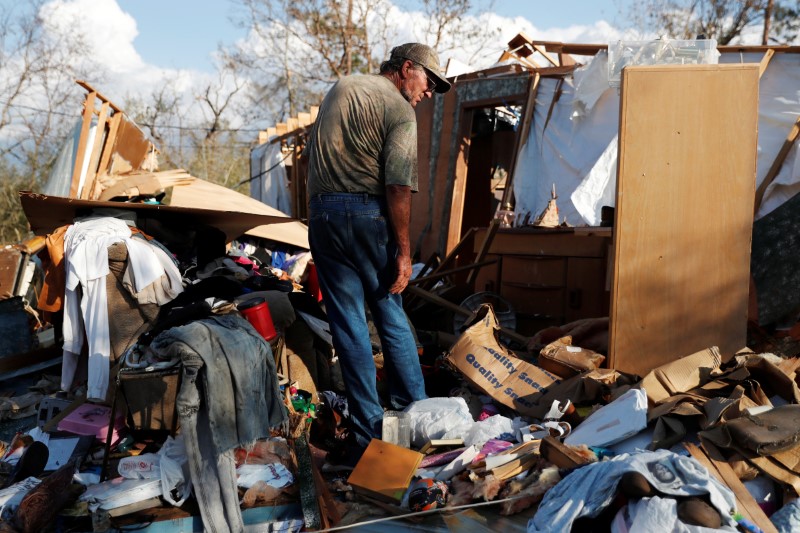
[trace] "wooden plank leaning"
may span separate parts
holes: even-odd
[[[752,496],[738,478],[729,464],[722,459],[718,449],[711,443],[704,441],[702,449],[691,443],[684,443],[684,446],[694,458],[708,470],[710,474],[732,490],[736,499],[737,511],[743,516],[760,527],[766,533],[777,533],[777,530]]]
[[[800,135],[800,116],[793,125],[787,137],[762,182],[756,190],[754,212],[757,213],[760,207],[767,188],[774,180],[780,171],[791,149]]]

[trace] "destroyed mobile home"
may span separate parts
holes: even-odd
[[[0,505],[4,531],[137,529],[155,531],[317,530],[343,527],[386,530],[421,521],[426,529],[528,531],[689,531],[694,526],[733,531],[796,531],[800,526],[800,381],[797,376],[798,255],[792,247],[797,230],[798,137],[800,50],[786,47],[719,48],[707,41],[632,43],[604,46],[535,42],[520,33],[494,68],[450,77],[454,91],[418,106],[420,189],[413,202],[412,241],[420,264],[403,301],[416,333],[428,398],[384,415],[383,440],[374,440],[352,472],[333,469],[323,458],[345,440],[349,414],[307,239],[303,146],[315,109],[265,132],[252,154],[252,199],[176,170],[158,171],[157,150],[119,108],[88,84],[83,115],[43,194],[20,193],[22,207],[37,238],[2,249],[0,378],[43,377],[30,388],[0,399],[3,420],[34,420],[4,445]],[[378,338],[374,339],[376,378],[381,391],[388,381]]]

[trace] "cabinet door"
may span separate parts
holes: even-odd
[[[512,303],[518,313],[530,315],[542,315],[548,319],[558,322],[564,319],[564,302],[566,274],[566,259],[561,257],[523,256],[505,256],[503,262],[503,271],[501,295]]]
[[[599,258],[580,258],[572,257],[567,260],[567,273],[565,313],[567,323],[579,319],[609,316],[609,292],[605,290],[606,282],[606,260]]]
[[[643,376],[656,367],[712,346],[718,346],[725,360],[746,344],[750,257],[758,141],[759,65],[739,64],[735,65],[671,65],[625,68],[622,75],[617,192],[615,217],[614,270],[610,324],[609,367]]]
[[[503,260],[503,282],[521,283],[530,288],[563,288],[566,280],[565,269],[566,263],[564,257],[530,256],[522,256],[506,255]]]

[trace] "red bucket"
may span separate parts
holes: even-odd
[[[238,305],[238,310],[264,338],[269,343],[278,336],[276,332],[269,308],[265,299],[260,297],[256,297],[245,301]]]
[[[306,284],[307,292],[318,302],[322,301],[323,298],[319,284],[319,281],[317,271],[314,262],[310,261],[307,266],[308,270],[308,276]]]

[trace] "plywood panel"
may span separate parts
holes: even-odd
[[[429,192],[430,202],[428,206],[428,212],[423,214],[428,223],[421,238],[421,258],[427,258],[435,252],[443,256],[447,253],[438,247],[441,231],[446,231],[447,221],[444,216],[444,203],[449,200],[446,189],[449,166],[451,142],[455,124],[458,100],[457,90],[452,90],[443,95],[442,114],[438,128],[438,135],[437,150],[432,150],[433,160],[433,168],[429,169],[431,181],[430,187],[434,190]],[[432,130],[431,137],[437,134],[436,130]],[[418,213],[414,211],[412,218]],[[415,206],[412,202],[412,211]]]
[[[431,190],[434,184],[430,161],[433,124],[434,99],[427,99],[420,102],[415,109],[417,119],[418,155],[418,192],[412,196],[412,215],[409,226],[410,240],[412,247],[412,255],[421,251],[421,241],[426,225],[430,223],[430,216]],[[421,253],[419,259],[426,262],[430,255],[426,256]]]
[[[612,290],[609,364],[616,369],[643,375],[654,367],[716,344],[726,358],[745,345],[752,215],[755,186],[758,90],[758,65],[667,66],[626,68],[623,72],[614,254],[615,267]]]
[[[452,195],[450,214],[446,244],[446,251],[449,252],[457,245],[461,238],[462,222],[467,185],[468,163],[471,138],[470,132],[472,128],[473,109],[464,109],[462,113],[460,122],[461,130],[459,135]]]

